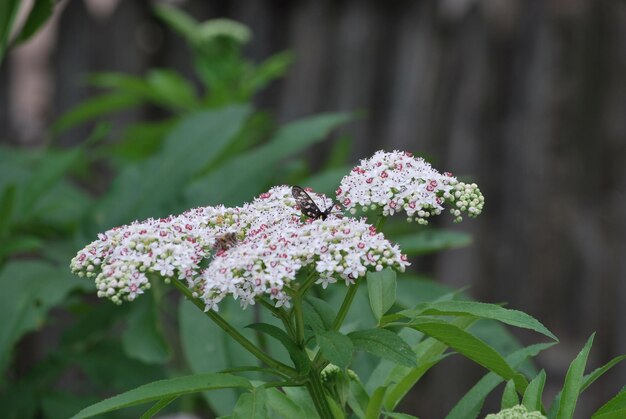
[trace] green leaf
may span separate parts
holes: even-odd
[[[316,339],[322,354],[327,360],[343,369],[343,368],[347,368],[351,361],[354,348],[352,342],[349,337],[339,332],[330,330],[332,331],[320,331],[316,333]]]
[[[247,106],[233,106],[220,109],[194,113],[182,119],[168,135],[163,146],[161,153],[138,164],[126,166],[113,183],[111,190],[98,205],[95,216],[106,227],[127,223],[130,217],[141,218],[167,215],[179,208],[171,208],[172,203],[193,175],[214,161],[222,150],[231,142],[252,110]]]
[[[378,387],[373,393],[371,397],[365,413],[365,419],[379,419],[382,409],[382,405],[386,389],[386,387]]]
[[[446,344],[468,358],[499,375],[507,380],[514,380],[517,389],[522,395],[525,390],[527,385],[526,379],[522,375],[515,371],[499,353],[489,345],[457,326],[449,323],[436,321],[425,321],[408,322],[409,327],[414,328]]]
[[[294,59],[293,53],[289,51],[285,51],[273,55],[264,61],[256,68],[252,70],[251,75],[242,81],[244,89],[248,95],[251,95],[264,87],[273,80],[278,78],[286,72],[292,63]]]
[[[242,366],[258,365],[258,360],[236,342],[225,332],[206,317],[202,311],[188,301],[182,300],[179,306],[179,316],[181,343],[184,355],[191,370],[195,373],[214,371]],[[220,315],[245,335],[249,339],[254,341],[255,337],[254,332],[244,329],[245,325],[253,321],[254,315],[252,310],[242,311],[238,303],[231,300],[220,303]],[[205,392],[203,395],[215,413],[219,415],[230,414],[235,405],[240,394],[237,389],[228,389],[215,392]]]
[[[590,336],[590,337],[581,351],[569,366],[565,379],[558,410],[556,414],[556,419],[572,419],[576,404],[582,387],[584,371],[589,353],[592,345],[595,333]]]
[[[543,409],[542,398],[546,377],[546,374],[544,370],[541,370],[539,374],[530,382],[523,396],[522,404],[526,407],[529,412],[537,411],[541,411]]]
[[[620,362],[626,359],[626,355],[622,355],[614,358],[604,365],[598,368],[589,374],[584,376],[580,391],[581,395],[584,390],[585,390],[599,378],[608,371],[614,366]],[[559,392],[555,397],[550,409],[548,416],[549,418],[553,418],[556,414],[557,409],[560,403],[562,392]]]
[[[367,393],[360,380],[350,380],[350,390],[348,394],[347,403],[357,417],[361,419],[365,419],[365,412],[370,401],[369,395]]]
[[[449,249],[467,246],[472,243],[471,235],[463,232],[434,229],[427,229],[427,230],[412,234],[393,238],[405,254],[412,255],[419,255],[428,254],[444,250]]]
[[[432,338],[428,338],[416,344],[412,349],[416,355],[417,367],[413,368],[409,368],[400,365],[396,365],[391,368],[386,375],[382,384],[390,387],[386,394],[384,404],[387,410],[392,411],[409,392],[427,371],[449,355],[443,355],[448,346],[441,342]],[[475,319],[464,318],[455,320],[455,324],[460,328],[465,329],[474,323]],[[375,373],[381,373],[384,369],[381,364],[370,377],[368,384],[368,388],[375,379]]]
[[[192,43],[196,42],[198,39],[198,23],[190,16],[177,8],[162,3],[158,3],[153,6],[154,13],[174,30],[184,37],[188,41]]]
[[[622,391],[596,411],[592,416],[592,419],[618,419],[626,417],[626,391]]]
[[[394,413],[387,413],[384,415],[388,418],[395,419],[420,419],[415,416],[409,414],[396,412]]]
[[[16,184],[9,184],[4,189],[0,198],[0,242],[3,242],[10,232],[11,220],[15,207],[17,188]]]
[[[25,219],[31,214],[35,213],[38,209],[37,204],[44,196],[51,191],[52,187],[58,183],[60,179],[68,173],[84,156],[83,149],[79,147],[72,150],[52,153],[47,153],[46,158],[42,160],[26,183],[22,199],[20,203],[20,218]]]
[[[305,374],[310,370],[311,365],[310,360],[304,351],[300,349],[294,341],[288,336],[286,332],[276,326],[265,323],[255,323],[245,326],[248,328],[268,334],[280,342],[287,350],[294,364],[300,373]]]
[[[179,397],[177,396],[173,396],[166,398],[162,399],[157,402],[140,417],[140,419],[149,419],[153,417],[153,416],[171,403]]]
[[[41,262],[31,261],[21,261],[7,263],[0,273],[0,317],[2,321],[2,327],[0,327],[0,371],[3,371],[10,358],[11,351],[15,343],[27,332],[38,329],[46,323],[48,310],[61,302],[72,289],[80,288],[83,284],[72,275],[66,267],[60,268]]]
[[[226,162],[206,175],[200,177],[185,190],[185,196],[189,206],[194,206],[211,204],[238,205],[264,190],[267,186],[280,163],[285,158],[303,150],[325,139],[331,130],[348,121],[352,118],[351,114],[343,113],[323,114],[289,123],[280,129],[269,142]]]
[[[282,389],[290,400],[294,402],[303,409],[305,413],[303,418],[318,418],[317,411],[308,391],[305,387],[284,387]]]
[[[379,357],[407,366],[412,367],[416,367],[415,355],[407,343],[396,334],[386,329],[370,329],[353,332],[347,335],[351,339],[355,349],[365,351]]]
[[[508,409],[519,404],[519,399],[515,388],[515,384],[513,380],[509,380],[506,385],[504,389],[502,398],[501,403],[501,410]]]
[[[65,131],[75,126],[92,120],[104,115],[133,107],[142,103],[143,99],[135,95],[130,95],[126,93],[113,92],[99,95],[82,102],[65,113],[53,123],[51,130],[54,137]]]
[[[378,272],[367,272],[367,283],[370,305],[375,318],[379,322],[382,317],[394,303],[396,298],[396,272],[389,268],[388,268]]]
[[[145,363],[162,363],[169,359],[170,355],[170,349],[162,333],[157,314],[157,307],[155,303],[153,295],[148,295],[134,302],[128,317],[128,324],[126,329],[122,336],[122,342],[125,353],[132,358],[137,359]]]
[[[420,315],[467,316],[475,316],[480,318],[491,319],[513,326],[533,330],[557,341],[559,339],[537,320],[525,313],[517,310],[506,309],[498,305],[469,301],[440,301],[421,304],[414,309],[405,310],[399,313],[409,318],[416,317]]]
[[[274,388],[266,388],[267,404],[268,408],[270,409],[272,414],[271,417],[281,417],[285,419],[298,418],[303,418],[305,414],[303,408],[299,406],[296,402],[292,400],[284,393]]]
[[[11,238],[11,240],[5,241],[0,241],[0,259],[13,254],[18,253],[29,253],[34,252],[40,249],[44,246],[44,241],[37,237],[29,236],[22,236],[24,237]]]
[[[600,377],[614,366],[624,360],[626,360],[626,355],[622,355],[614,358],[607,363],[601,367],[596,369],[591,373],[584,376],[581,388],[581,392],[587,389],[594,382]]]
[[[325,301],[321,299],[310,296],[307,296],[303,302],[303,314],[305,325],[311,327],[313,331],[326,330],[332,330],[334,321],[336,314],[332,306]]]
[[[21,29],[20,33],[15,40],[15,44],[21,43],[27,40],[41,28],[52,14],[54,3],[50,0],[35,0],[33,5],[25,22]]]
[[[122,137],[119,142],[105,145],[101,149],[106,156],[118,156],[127,161],[133,162],[142,160],[158,152],[162,145],[166,136],[173,128],[178,121],[177,117],[156,122],[142,123],[136,123],[130,126],[122,133]]]
[[[0,62],[1,64],[7,49],[9,40],[15,17],[20,6],[20,0],[4,0],[0,2]]]
[[[251,392],[242,394],[239,399],[232,414],[232,419],[263,419],[267,418],[267,409],[266,405],[267,401],[267,395],[265,389],[262,387],[256,387]]]
[[[90,417],[126,407],[190,393],[194,393],[203,391],[227,388],[250,388],[252,387],[248,380],[242,377],[224,374],[220,374],[208,373],[181,377],[153,382],[99,402],[81,411],[72,418],[77,419]]]
[[[151,97],[155,103],[185,110],[193,109],[198,107],[198,101],[193,87],[190,82],[185,79],[178,73],[170,70],[161,69],[159,70],[151,70],[147,77],[148,83],[152,90]]]
[[[446,419],[469,419],[477,417],[483,404],[485,399],[503,380],[500,376],[490,372],[478,381],[461,399],[453,408],[446,417]],[[529,346],[518,350],[506,357],[506,361],[514,368],[518,367],[527,358],[536,356],[538,353],[555,345],[555,343],[544,343]]]

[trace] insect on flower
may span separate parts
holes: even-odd
[[[219,252],[223,252],[232,247],[236,245],[238,241],[236,234],[232,232],[230,232],[217,236],[213,245],[213,249]]]
[[[303,215],[304,215],[312,219],[319,219],[326,220],[331,213],[334,206],[334,204],[331,200],[331,205],[327,208],[325,210],[321,210],[306,191],[302,188],[298,186],[292,186],[292,194]]]

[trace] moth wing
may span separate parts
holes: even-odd
[[[307,217],[315,219],[320,218],[323,214],[317,205],[305,190],[298,186],[292,186],[292,194],[297,203],[300,208],[301,212]]]

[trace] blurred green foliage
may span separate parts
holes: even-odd
[[[153,69],[142,77],[117,73],[93,74],[88,81],[104,91],[72,109],[55,122],[50,132],[56,136],[78,125],[96,122],[91,135],[80,145],[67,150],[51,146],[33,151],[0,147],[0,288],[0,316],[3,320],[0,330],[0,408],[5,418],[66,417],[101,398],[150,381],[187,372],[210,372],[254,363],[221,330],[201,319],[194,308],[171,299],[159,285],[135,303],[118,307],[104,301],[93,301],[93,283],[72,277],[67,266],[72,256],[99,232],[136,219],[166,216],[196,206],[213,204],[238,205],[278,183],[299,183],[330,194],[349,169],[350,140],[344,137],[334,141],[320,172],[314,174],[304,152],[324,139],[335,128],[353,119],[355,115],[340,113],[317,115],[278,126],[270,113],[256,110],[250,102],[256,92],[286,72],[293,58],[286,52],[276,54],[258,65],[243,58],[241,46],[251,38],[247,27],[224,19],[200,23],[173,7],[157,6],[155,14],[187,41],[200,87],[171,69]],[[413,256],[467,244],[468,235],[415,228],[412,233],[398,227],[398,236]],[[229,414],[237,399],[237,390],[222,390],[208,394],[204,400],[190,396],[176,401],[168,409],[190,409],[207,402],[216,414]],[[156,121],[134,123],[113,131],[105,120],[112,113],[147,105],[162,108],[168,116]],[[439,295],[449,291],[428,281],[399,280],[399,295]],[[242,312],[235,303],[222,309],[224,317],[242,326],[253,322],[254,310]],[[366,293],[360,293],[349,321],[371,323]],[[365,354],[356,362],[365,378],[377,365]],[[289,359],[283,347],[272,340],[262,343],[275,357]],[[49,331],[56,339],[42,339],[31,333]],[[32,342],[51,342],[50,347],[32,349]],[[131,410],[106,417],[127,417],[138,412]],[[262,335],[248,329],[250,338],[264,340]],[[35,30],[28,25],[23,28],[24,38]],[[341,299],[328,289],[324,298]],[[0,34],[6,34],[6,21],[1,21]],[[36,362],[24,367],[21,361]]]
[[[0,4],[0,65],[9,47],[18,45],[30,39],[45,23],[52,14],[54,6],[54,0],[34,0],[30,5],[28,1],[17,0],[3,0]],[[26,16],[25,21],[18,23],[16,19],[20,11],[24,12]],[[26,7],[30,8],[27,10],[22,10]]]

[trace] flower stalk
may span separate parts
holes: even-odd
[[[214,322],[223,330],[259,360],[263,362],[270,367],[275,369],[288,376],[295,377],[299,374],[295,369],[274,359],[265,353],[239,332],[216,312],[212,310],[204,311],[204,305],[202,301],[194,297],[192,293],[183,283],[176,279],[172,279],[172,283],[184,296],[201,310]]]

